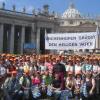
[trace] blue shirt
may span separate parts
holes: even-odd
[[[92,71],[93,70],[93,66],[89,64],[85,64],[82,66],[82,70],[85,71]]]

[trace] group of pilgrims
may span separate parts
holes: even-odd
[[[28,55],[22,55],[4,54],[0,54],[0,100],[35,100],[44,99],[46,98],[52,100],[100,100],[96,95],[100,95],[100,56],[98,55],[56,55],[52,54],[38,55],[34,54]]]

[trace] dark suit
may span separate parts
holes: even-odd
[[[65,86],[64,82],[65,84],[64,79],[64,78],[66,71],[64,64],[58,63],[54,65],[53,70],[53,74],[55,74],[53,75],[58,74],[59,78],[61,81],[61,89],[63,90]]]

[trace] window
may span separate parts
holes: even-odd
[[[92,23],[95,25],[95,22]]]
[[[80,26],[82,23],[83,22],[80,22]]]
[[[64,22],[61,22],[61,24],[64,24]]]
[[[71,24],[73,24],[73,21],[71,20],[68,22]]]

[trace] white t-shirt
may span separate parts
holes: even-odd
[[[67,65],[66,66],[66,71],[69,72],[73,72],[73,66]]]
[[[75,65],[75,74],[81,73],[82,69],[82,67],[78,65]]]
[[[40,65],[41,71],[46,71],[46,66]]]
[[[99,71],[99,66],[97,65],[93,65],[93,72],[96,73]]]

